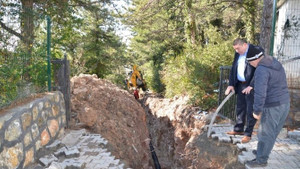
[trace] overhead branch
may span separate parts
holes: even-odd
[[[22,41],[26,41],[27,40],[23,37],[25,36],[23,36],[19,33],[12,29],[8,27],[2,22],[0,20],[0,26],[5,30],[11,34],[12,34],[16,36],[22,40]]]

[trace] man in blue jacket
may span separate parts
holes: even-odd
[[[253,110],[253,90],[254,83],[253,79],[255,68],[246,61],[246,57],[248,53],[250,47],[253,48],[259,48],[262,50],[260,47],[249,44],[243,39],[238,38],[233,41],[233,48],[236,50],[234,59],[230,73],[229,81],[229,85],[225,91],[225,95],[227,95],[231,92],[235,92],[237,94],[236,121],[233,131],[227,132],[227,134],[232,135],[245,135],[240,142],[245,143],[250,142],[252,134],[256,121],[252,114]],[[244,130],[245,123],[247,128]]]
[[[275,143],[275,141],[285,122],[287,116],[289,112],[290,104],[290,100],[286,78],[285,71],[281,63],[271,56],[266,55],[265,56],[261,50],[255,48],[250,51],[247,56],[247,60],[252,66],[256,68],[254,76],[254,94],[253,117],[260,121],[260,125],[258,131],[258,141],[256,155],[256,159],[246,162],[246,166],[252,168],[259,167],[263,167],[267,165],[268,158]]]

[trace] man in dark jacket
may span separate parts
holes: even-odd
[[[225,95],[228,95],[229,93],[234,91],[237,95],[236,119],[236,123],[234,127],[233,131],[227,132],[227,134],[232,135],[245,135],[240,142],[245,143],[250,142],[252,134],[256,121],[252,114],[253,110],[253,88],[254,84],[253,77],[255,70],[255,68],[251,66],[247,61],[246,63],[246,58],[249,48],[259,48],[262,50],[260,47],[249,44],[243,39],[238,38],[233,41],[233,48],[236,50],[234,59],[230,73],[229,81],[229,85],[225,91]],[[245,123],[247,128],[244,130]]]
[[[275,143],[275,141],[282,128],[284,124],[289,111],[290,105],[290,99],[289,95],[288,90],[285,71],[281,63],[271,56],[265,55],[264,56],[263,52],[257,49],[253,49],[247,56],[247,60],[253,67],[257,67],[254,76],[254,95],[253,116],[258,120],[260,120],[260,124],[258,132],[258,141],[256,155],[256,159],[246,162],[246,166],[251,168],[258,167],[263,167],[267,165],[267,161]]]

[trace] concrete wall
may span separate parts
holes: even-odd
[[[34,100],[26,104],[14,108],[0,114],[0,169],[8,169],[23,168],[34,162],[37,155],[37,151],[47,145],[52,143],[56,139],[63,134],[66,123],[65,103],[61,92],[53,92],[49,93],[46,93],[43,97],[34,99]]]

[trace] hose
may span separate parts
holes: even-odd
[[[161,169],[158,159],[153,146],[152,143],[152,141],[150,141],[149,145],[151,153],[153,160],[154,161],[155,169]]]

